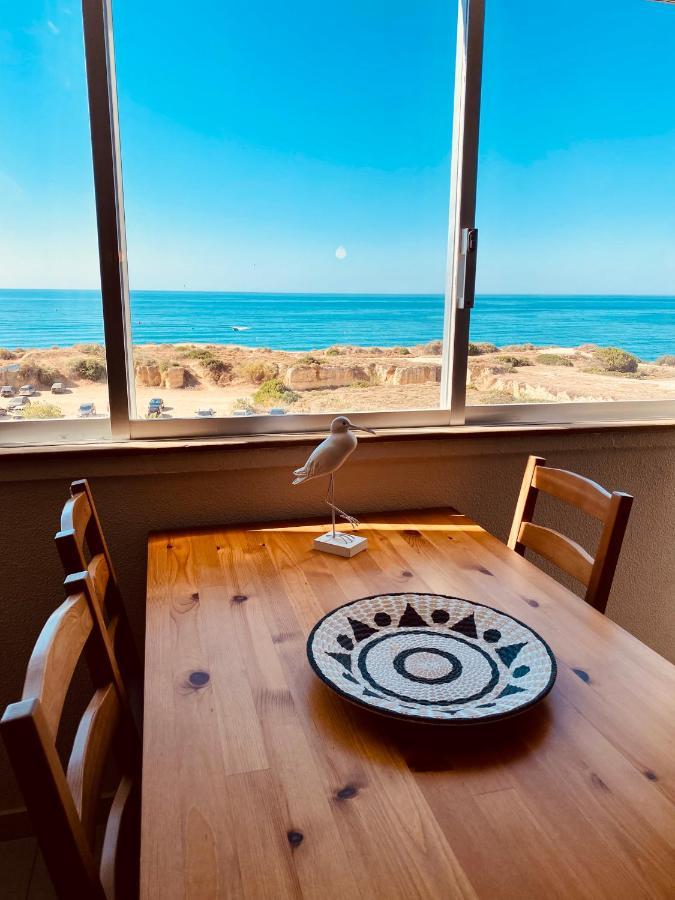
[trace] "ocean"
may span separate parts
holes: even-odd
[[[382,347],[419,344],[442,338],[443,296],[433,295],[220,293],[136,291],[131,296],[133,343],[234,343],[246,346],[300,351],[324,348],[336,343]],[[500,346],[528,342],[538,346],[576,346],[586,343],[621,347],[648,361],[667,353],[675,354],[675,296],[577,296],[477,295],[471,321],[471,340],[490,341]],[[20,290],[0,289],[0,348],[38,348],[104,341],[100,294],[95,291],[69,290]]]

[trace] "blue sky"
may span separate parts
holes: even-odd
[[[131,289],[442,292],[445,272],[456,9],[452,0],[419,3],[349,0],[331,7],[306,0],[205,0],[193,6],[174,0],[113,0]],[[477,222],[481,231],[478,291],[512,293],[675,293],[675,92],[672,87],[675,10],[642,0],[571,0],[545,5],[538,0],[488,0]],[[0,281],[4,287],[97,287],[98,274],[80,14],[77,0],[24,0],[0,9]]]

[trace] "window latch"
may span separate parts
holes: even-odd
[[[474,307],[476,264],[478,237],[478,228],[473,228],[463,228],[461,232],[460,247],[460,262],[458,274],[457,297],[457,309],[469,309]]]

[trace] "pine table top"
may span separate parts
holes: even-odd
[[[142,898],[320,898],[324,900],[419,898],[670,897],[675,883],[675,667],[462,515],[446,509],[365,516],[360,532],[368,537],[369,550],[349,560],[312,550],[312,539],[326,527],[315,522],[236,526],[150,535],[148,560],[141,872]],[[307,635],[325,612],[358,597],[404,590],[450,594],[498,608],[531,626],[547,641],[558,659],[558,680],[547,698],[527,713],[502,722],[459,728],[393,721],[346,702],[323,685],[310,668],[305,651]]]

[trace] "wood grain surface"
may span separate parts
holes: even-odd
[[[369,540],[368,551],[348,560],[312,550],[312,539],[326,527],[315,523],[270,524],[154,535],[149,540],[141,863],[142,898],[340,898],[641,898],[672,897],[675,880],[675,668],[467,518],[450,510],[368,515],[360,530]],[[457,728],[392,721],[336,697],[313,673],[306,659],[306,636],[321,615],[348,601],[372,594],[407,590],[451,594],[504,610],[537,630],[556,653],[560,673],[551,694],[536,708],[503,723]]]

